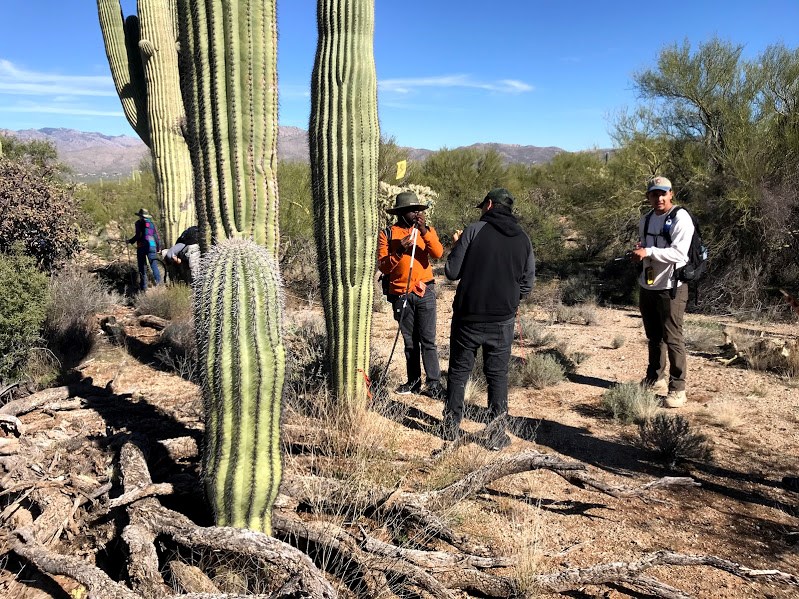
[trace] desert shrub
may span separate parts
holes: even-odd
[[[640,444],[645,449],[653,452],[659,461],[672,466],[679,461],[691,459],[706,461],[712,459],[712,451],[706,436],[693,431],[687,419],[679,415],[669,415],[662,412],[651,419],[642,421],[639,425]]]
[[[614,349],[618,349],[622,347],[626,341],[626,337],[623,335],[616,335],[613,339],[611,343],[611,347]]]
[[[301,412],[313,407],[313,396],[319,393],[326,388],[328,376],[327,355],[327,341],[325,323],[321,318],[311,318],[287,327],[284,338],[287,348],[287,363],[286,372],[289,391],[288,398],[290,404]]]
[[[512,362],[509,374],[510,383],[515,386],[532,387],[536,389],[541,389],[558,384],[565,379],[565,369],[554,356],[547,354],[533,354],[526,359]]]
[[[49,346],[63,363],[68,351],[73,359],[80,359],[91,350],[95,327],[94,316],[119,302],[119,297],[107,290],[96,276],[75,265],[70,265],[51,275],[49,287],[51,300],[48,307],[44,328],[46,338]]]
[[[284,241],[280,262],[281,275],[288,292],[296,298],[307,301],[310,306],[320,296],[320,283],[316,249],[313,238],[292,238]]]
[[[131,238],[134,232],[135,212],[142,207],[146,207],[153,215],[156,223],[160,225],[160,213],[158,204],[154,199],[156,193],[154,177],[150,160],[143,160],[138,169],[127,178],[116,180],[102,180],[88,183],[75,192],[82,211],[92,222],[96,231],[115,221],[122,230],[123,237]]]
[[[723,344],[723,338],[720,325],[713,323],[709,323],[697,321],[695,322],[687,322],[684,328],[684,333],[685,343],[687,347],[696,351],[707,353],[717,351],[719,347]]]
[[[561,302],[567,306],[572,306],[591,301],[595,302],[596,296],[592,280],[587,275],[577,275],[579,276],[570,277],[561,283]]]
[[[598,324],[598,316],[596,304],[592,302],[587,302],[583,304],[569,306],[562,304],[556,306],[551,314],[551,318],[553,322],[571,324],[582,324],[589,326]]]
[[[189,381],[198,382],[198,359],[195,332],[192,319],[188,317],[182,317],[169,323],[162,332],[160,339],[162,346],[155,354],[156,359],[168,370]]]
[[[20,254],[0,254],[0,382],[18,377],[31,348],[39,343],[41,328],[46,316],[49,297],[47,276],[38,270],[34,258]]]
[[[546,331],[545,327],[529,316],[522,316],[520,320],[518,335],[521,341],[525,342],[533,347],[541,347],[553,343],[554,337],[551,332]]]
[[[183,283],[178,283],[170,285],[160,285],[148,288],[146,292],[137,296],[135,303],[137,313],[157,316],[169,320],[187,320],[191,314],[191,288]]]
[[[601,404],[604,410],[614,419],[627,424],[646,421],[652,418],[659,408],[659,401],[652,392],[635,383],[622,383],[608,389],[601,398]]]
[[[25,161],[13,161],[0,156],[0,251],[8,253],[13,245],[20,244],[26,254],[32,256],[45,270],[70,257],[80,249],[80,215],[72,186],[60,180],[52,166],[41,166]]]

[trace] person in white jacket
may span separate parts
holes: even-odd
[[[657,176],[648,182],[646,195],[652,210],[641,218],[639,225],[639,242],[631,253],[631,260],[641,263],[639,306],[648,342],[648,366],[642,385],[657,391],[667,391],[664,406],[677,409],[686,403],[686,355],[683,331],[683,320],[688,298],[688,286],[677,278],[677,271],[688,263],[688,256],[694,229],[693,220],[687,211],[674,206],[672,185],[668,178]],[[668,382],[665,377],[667,355],[669,364]]]

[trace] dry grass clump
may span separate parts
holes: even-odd
[[[78,361],[93,348],[93,338],[96,328],[95,315],[110,309],[113,305],[122,302],[117,294],[106,289],[95,275],[75,265],[69,265],[52,276],[49,283],[51,300],[48,306],[44,327],[44,334],[49,346],[60,361]]]
[[[561,302],[567,306],[572,306],[587,303],[596,303],[596,295],[592,281],[588,276],[581,275],[568,278],[560,283]]]
[[[697,412],[695,415],[700,422],[723,429],[732,431],[741,429],[746,423],[747,419],[743,409],[738,403],[731,401],[722,401],[708,405],[708,409]]]
[[[720,325],[712,322],[698,321],[694,321],[685,323],[684,330],[684,337],[686,346],[693,350],[704,353],[708,353],[717,352],[719,348],[723,343],[723,337]]]
[[[639,423],[640,446],[652,452],[659,461],[672,467],[679,461],[690,460],[709,461],[712,457],[712,451],[708,438],[703,434],[694,432],[686,418],[680,415],[670,415],[661,413],[652,418]]]
[[[509,383],[514,386],[530,387],[541,389],[555,385],[565,380],[565,367],[551,354],[532,354],[525,360],[512,361],[509,371]]]
[[[626,337],[620,334],[615,336],[611,342],[611,347],[614,349],[618,349],[622,347],[626,341]]]
[[[190,318],[192,312],[190,287],[182,283],[176,283],[169,285],[160,285],[148,288],[147,292],[137,295],[135,302],[136,313],[142,315],[151,315],[170,320],[185,320]]]
[[[614,419],[626,424],[648,421],[653,417],[659,408],[659,401],[651,391],[643,388],[638,383],[622,383],[612,387],[605,392],[601,399],[602,408]]]
[[[186,380],[199,383],[198,358],[193,320],[189,318],[172,321],[162,332],[160,340],[163,347],[156,352],[155,357],[164,367]]]
[[[517,335],[521,342],[529,345],[533,347],[541,347],[552,344],[555,340],[554,335],[550,332],[546,330],[544,326],[537,322],[530,316],[520,316]]]
[[[594,302],[586,302],[588,303],[568,306],[570,305],[558,304],[550,314],[552,323],[577,324],[583,324],[587,326],[591,326],[599,324],[599,320],[597,307]]]

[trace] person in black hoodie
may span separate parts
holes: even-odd
[[[445,274],[449,280],[460,280],[455,294],[451,327],[447,401],[443,416],[442,439],[453,442],[460,433],[466,383],[472,371],[478,347],[483,349],[484,370],[488,385],[488,407],[492,420],[507,416],[508,370],[516,314],[521,298],[532,291],[535,275],[535,258],[530,240],[512,213],[514,199],[506,189],[498,188],[490,191],[477,207],[483,211],[480,221],[469,225],[462,234],[453,236],[455,243],[446,263]],[[489,442],[489,449],[499,450],[509,445],[510,441],[503,423]]]

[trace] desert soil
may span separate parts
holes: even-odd
[[[660,465],[634,443],[638,427],[616,423],[600,410],[601,395],[614,383],[640,380],[645,366],[646,346],[639,316],[634,309],[598,307],[595,325],[554,323],[534,295],[533,303],[524,307],[525,317],[537,319],[558,342],[585,356],[568,380],[542,390],[512,387],[509,397],[511,444],[502,454],[532,449],[587,463],[592,476],[614,485],[634,487],[667,475],[691,476],[698,487],[656,490],[644,498],[618,499],[569,484],[553,472],[540,471],[506,477],[455,510],[450,519],[460,529],[495,546],[500,553],[519,555],[536,574],[615,561],[630,561],[661,548],[691,554],[712,554],[754,567],[799,574],[799,494],[780,487],[783,475],[799,475],[799,394],[796,381],[719,362],[722,349],[689,352],[688,404],[678,411],[711,440],[714,455],[710,463],[688,462],[671,469]],[[60,412],[34,412],[23,417],[26,433],[51,448],[41,469],[50,476],[86,476],[101,483],[107,463],[87,464],[85,456],[70,452],[78,440],[159,430],[159,437],[199,437],[203,426],[198,387],[150,364],[159,332],[137,325],[130,309],[119,307],[115,312],[134,342],[126,348],[113,347],[101,333],[94,351],[78,368],[81,377],[103,389],[110,380],[120,405]],[[396,477],[411,490],[434,469],[430,455],[443,444],[436,435],[443,404],[423,395],[389,395],[402,417],[384,420],[397,456]],[[660,567],[648,573],[700,599],[795,597],[796,589],[765,580],[749,582],[706,567]],[[46,596],[62,599],[76,586],[62,577],[55,586],[6,571],[0,579],[0,595],[22,599]],[[106,547],[111,531],[88,533],[67,528],[60,549],[92,561],[119,547]],[[453,287],[439,284],[438,337],[442,368],[446,370]],[[396,329],[389,311],[375,312],[373,335],[374,357],[386,360]],[[498,455],[471,444],[458,450],[464,471]],[[292,299],[288,312],[289,323],[321,318],[320,307]],[[580,597],[641,597],[625,587],[585,587]],[[484,393],[475,400],[465,429],[479,430],[486,402]],[[749,324],[743,326],[786,337],[796,337],[796,327]],[[402,381],[404,366],[400,340],[390,370],[394,385]],[[513,355],[523,358],[535,350],[516,342]],[[196,458],[178,465],[189,474],[197,474]],[[720,320],[688,316],[689,324]],[[173,429],[165,433],[164,421]],[[157,480],[157,464],[151,464]]]

